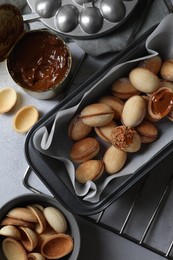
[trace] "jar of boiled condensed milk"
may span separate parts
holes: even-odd
[[[24,31],[23,19],[21,13],[15,6],[8,4],[0,5],[0,22],[2,29],[0,47],[0,60],[2,61],[6,59],[8,72],[15,82],[26,92],[30,95],[38,99],[48,99],[52,98],[65,89],[71,69],[72,63],[72,56],[69,48],[63,40],[53,32],[47,29],[39,30]]]

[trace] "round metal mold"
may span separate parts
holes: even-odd
[[[81,27],[86,33],[90,34],[97,33],[101,28],[103,24],[103,18],[98,8],[94,7],[84,7],[80,14],[79,23]]]
[[[55,15],[56,11],[60,8],[61,4],[61,0],[38,0],[35,2],[35,6],[36,12],[41,16],[39,17],[45,18],[49,18]]]
[[[102,14],[104,18],[110,22],[114,22],[115,23],[120,21],[125,17],[126,11],[125,4],[120,0],[102,0],[100,5],[100,9]],[[118,13],[117,11],[118,9]]]
[[[57,13],[55,17],[55,23],[58,29],[62,32],[69,32],[75,29],[78,24],[79,11],[78,10],[74,5],[69,5],[71,4],[60,7],[60,8]]]
[[[137,4],[141,0],[62,0],[60,6],[53,17],[49,18],[40,18],[44,25],[66,36],[82,39],[89,38],[96,38],[106,34],[114,30],[123,24],[130,16],[133,12]],[[36,11],[35,0],[26,0],[34,13]],[[47,0],[42,0],[43,1]]]

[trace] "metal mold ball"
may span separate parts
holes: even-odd
[[[89,34],[97,33],[102,27],[103,23],[103,18],[98,8],[94,7],[85,7],[87,8],[83,8],[83,10],[81,12],[79,19],[79,23],[82,29]]]
[[[35,4],[35,8],[37,13],[39,14],[41,18],[49,18],[53,16],[60,7],[61,5],[61,0],[37,0]]]
[[[122,0],[102,0],[100,5],[100,9],[102,14],[104,18],[110,22],[118,22],[122,20],[125,16],[126,12],[126,9],[124,3],[123,4]]]
[[[75,6],[69,4],[69,5],[62,6],[58,11],[55,17],[55,23],[57,28],[62,32],[69,32],[75,29],[78,24],[79,11],[78,10]]]

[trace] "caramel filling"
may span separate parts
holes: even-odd
[[[54,35],[44,31],[40,31],[40,32],[25,34],[15,47],[9,58],[9,70],[11,74],[18,83],[22,86],[29,89],[39,91],[46,90],[59,83],[63,80],[68,70],[69,64],[69,52],[67,48],[62,41],[58,37]]]
[[[157,91],[157,92],[153,94],[152,99],[152,111],[156,114],[158,114],[162,117],[166,116],[170,111],[173,107],[173,93],[170,91],[166,89],[161,89],[163,90]]]

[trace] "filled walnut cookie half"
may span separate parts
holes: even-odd
[[[148,112],[152,118],[159,120],[163,118],[168,115],[173,108],[173,91],[168,88],[162,87],[164,88],[160,88],[155,92],[151,95],[148,104]]]

